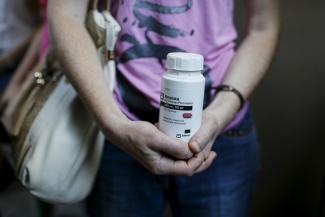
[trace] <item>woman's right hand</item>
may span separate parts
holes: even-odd
[[[200,172],[208,168],[216,157],[216,153],[212,151],[210,153],[206,159],[202,152],[194,155],[189,148],[188,144],[180,140],[168,137],[160,131],[154,125],[144,121],[130,121],[124,119],[121,124],[114,124],[114,129],[109,131],[115,133],[107,136],[111,141],[140,163],[153,174],[162,175],[185,175],[190,176],[198,172]]]

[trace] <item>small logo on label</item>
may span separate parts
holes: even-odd
[[[184,132],[186,134],[188,134],[192,131],[190,129],[186,129]]]
[[[192,117],[192,114],[190,113],[184,113],[183,116],[183,118],[188,119]]]
[[[176,138],[181,138],[181,134],[176,134]]]

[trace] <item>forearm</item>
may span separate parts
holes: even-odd
[[[263,15],[261,10],[256,16],[252,18],[249,28],[249,32],[241,45],[237,51],[229,67],[225,77],[222,83],[229,85],[235,88],[243,95],[244,99],[247,99],[260,82],[265,75],[270,64],[276,48],[279,30],[279,19],[277,7],[277,4],[271,6],[276,7]],[[219,118],[219,123],[222,128],[231,120],[238,111],[240,105],[240,101],[238,96],[231,92],[219,92],[216,97],[210,105],[208,111],[218,111],[215,113],[222,113]],[[270,7],[266,3],[265,7]],[[255,10],[259,10],[257,7]],[[262,15],[267,17],[261,17]]]
[[[1,55],[0,56],[0,72],[11,66],[16,63],[19,59],[20,58],[24,55],[26,50],[31,42],[35,34],[35,32],[33,32],[29,34],[31,35],[26,36],[26,38],[14,48],[10,49],[10,50],[5,52]]]
[[[51,2],[54,3],[49,5],[49,19],[50,33],[52,37],[52,43],[61,64],[64,69],[67,76],[74,87],[85,104],[92,113],[97,121],[105,130],[109,130],[110,126],[115,123],[120,123],[125,118],[118,108],[108,87],[99,61],[95,47],[86,29],[83,24],[84,20],[80,19],[79,20],[72,17],[59,7],[61,4]]]
[[[10,85],[14,83],[16,84],[20,84],[24,81],[26,77],[30,72],[34,67],[38,60],[39,42],[39,30],[34,36],[34,37],[29,46],[21,62],[17,68],[8,86],[9,86],[10,89]]]
[[[243,96],[246,100],[263,78],[271,61],[275,49],[276,37],[273,33],[253,33],[248,36],[239,49],[234,57],[223,82],[221,83],[230,85],[237,89]],[[240,100],[234,93],[228,92],[219,92],[214,100],[209,107],[217,110],[222,109],[225,114],[223,123],[231,120],[238,110],[240,106]]]

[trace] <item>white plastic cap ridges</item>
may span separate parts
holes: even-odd
[[[172,52],[174,53],[170,53],[167,55],[166,66],[167,69],[182,71],[201,71],[203,70],[203,66],[204,60],[202,55],[193,53],[179,52]]]

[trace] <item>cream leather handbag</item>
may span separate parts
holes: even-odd
[[[84,199],[91,191],[99,165],[104,141],[104,137],[78,97],[76,92],[60,68],[51,57],[51,55],[47,55],[47,59],[42,70],[34,73],[32,77],[27,79],[18,100],[15,104],[14,111],[9,112],[5,110],[2,119],[2,123],[12,141],[11,145],[14,157],[13,161],[17,177],[23,185],[34,195],[45,201],[56,203],[73,203]],[[104,71],[110,83],[110,89],[113,89],[115,70],[113,51],[120,28],[118,24],[107,10],[99,13],[95,7],[88,13],[87,26],[98,48],[98,53],[102,63]],[[95,35],[104,38],[100,44],[96,41]]]
[[[15,145],[15,168],[17,177],[23,185],[34,195],[49,202],[58,203],[71,203],[79,201],[85,198],[89,193],[92,187],[99,165],[104,141],[104,137],[99,131],[91,116],[84,107],[76,92],[63,75],[60,70],[43,86],[39,87],[39,92],[35,101],[24,121]]]

